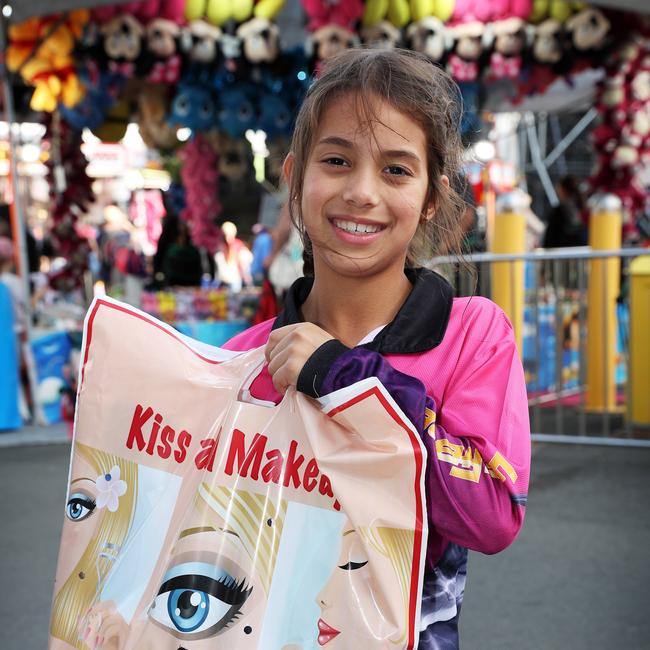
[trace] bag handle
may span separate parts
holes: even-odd
[[[267,363],[264,352],[265,346],[261,346],[242,354],[242,357],[238,357],[242,364],[241,379],[237,387],[236,396],[237,401],[271,408],[276,406],[275,402],[268,400],[263,400],[256,398],[251,394],[250,390],[253,383]]]

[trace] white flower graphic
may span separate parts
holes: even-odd
[[[99,508],[107,507],[110,512],[115,512],[118,507],[118,501],[119,497],[125,494],[127,487],[126,481],[120,480],[120,467],[115,464],[107,474],[98,476],[95,482],[98,492],[96,500],[96,507]]]

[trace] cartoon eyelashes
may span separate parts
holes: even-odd
[[[149,611],[150,619],[167,628],[176,636],[184,639],[203,638],[215,635],[226,627],[242,613],[241,608],[252,593],[252,587],[246,586],[246,579],[237,580],[227,572],[211,564],[196,562],[190,562],[174,566],[166,573],[158,593]]]

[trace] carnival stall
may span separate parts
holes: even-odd
[[[49,15],[42,9],[26,18],[27,5],[8,18],[7,34],[5,110],[14,97],[16,120],[41,124],[38,162],[50,195],[27,210],[16,203],[17,219],[37,210],[57,261],[47,274],[47,301],[36,306],[42,317],[39,337],[67,331],[69,349],[73,350],[83,308],[94,293],[105,291],[122,299],[129,298],[128,282],[98,285],[101,275],[97,241],[104,235],[107,204],[118,203],[126,217],[127,230],[136,230],[137,258],[124,254],[121,278],[139,277],[132,304],[175,325],[180,331],[216,345],[253,320],[261,290],[232,291],[216,282],[209,263],[223,244],[222,222],[233,219],[245,234],[257,220],[262,195],[279,193],[280,164],[286,152],[296,110],[324,62],[348,46],[416,49],[450,72],[457,82],[463,107],[462,131],[467,147],[489,136],[490,115],[502,104],[515,111],[551,90],[568,93],[588,80],[599,116],[592,138],[598,164],[589,181],[592,190],[619,194],[627,211],[627,230],[650,233],[647,191],[650,184],[650,26],[646,16],[582,2],[551,0],[349,0],[337,2],[322,0],[148,0],[139,2],[97,3],[89,1],[51,4],[62,11]],[[149,267],[162,231],[162,219],[173,212],[188,228],[192,244],[201,251],[205,272],[198,286],[183,288],[156,284]],[[469,161],[468,172],[476,178],[476,195],[482,202],[486,173]],[[56,375],[66,382],[67,361],[57,365]]]

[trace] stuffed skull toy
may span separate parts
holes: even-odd
[[[361,40],[364,46],[369,48],[388,49],[393,49],[397,47],[401,39],[401,34],[400,30],[388,21],[382,21],[372,25],[363,26],[361,29]]]
[[[434,62],[442,62],[447,49],[447,44],[446,29],[442,21],[433,16],[427,16],[409,25],[407,32],[407,39],[410,48],[426,55]]]
[[[280,53],[280,46],[279,29],[276,24],[264,18],[254,17],[238,27],[236,34],[241,41],[241,46],[243,54],[247,61],[253,64],[264,63],[270,63],[276,60]]]

